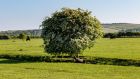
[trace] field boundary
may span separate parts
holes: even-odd
[[[38,56],[24,55],[0,55],[0,58],[3,58],[13,60],[23,61],[30,62],[63,62],[74,63],[78,63],[80,62],[75,62],[73,58],[69,56]],[[80,56],[78,57],[84,60],[82,63],[89,64],[99,64],[108,65],[112,65],[127,66],[135,66],[140,67],[140,60],[125,59],[111,58],[98,57],[86,56]]]

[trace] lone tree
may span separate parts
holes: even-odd
[[[90,47],[89,48],[93,46],[95,42],[95,39],[102,36],[102,27],[100,23],[96,18],[97,17],[92,17],[91,12],[86,10],[83,10],[79,8],[77,9],[63,8],[59,11],[55,11],[57,12],[53,13],[51,17],[47,17],[42,23],[41,28],[42,26],[42,36],[44,40],[45,47],[45,51],[49,53],[50,54],[58,55],[63,54],[67,54],[71,56],[76,56],[88,47]]]
[[[26,38],[26,34],[24,33],[20,33],[22,34],[19,34],[18,38],[19,36],[19,39],[25,40]]]

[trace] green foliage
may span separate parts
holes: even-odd
[[[21,33],[20,35],[19,33],[19,39],[25,40],[27,36],[25,33]]]
[[[6,35],[0,35],[0,40],[6,40],[10,39],[10,36]]]
[[[104,34],[104,37],[107,38],[112,38],[110,39],[115,38],[139,38],[140,36],[140,32],[131,32],[121,31],[117,33],[108,33]]]
[[[27,36],[26,41],[30,41],[31,40],[30,36]]]
[[[108,33],[104,34],[104,37],[107,38],[114,39],[118,37],[117,34],[118,33]]]
[[[71,55],[77,54],[76,55],[80,53],[88,47],[92,47],[94,45],[95,41],[95,39],[102,36],[102,28],[100,22],[95,18],[97,17],[92,17],[91,12],[86,10],[78,9],[80,8],[76,9],[62,8],[61,11],[56,11],[52,16],[47,18],[43,21],[41,27],[42,25],[42,36],[44,40],[45,47],[45,51],[51,54],[60,54],[65,53]]]

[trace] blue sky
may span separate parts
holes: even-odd
[[[38,29],[42,22],[44,17],[49,16],[54,12],[57,10],[59,10],[63,7],[76,8],[81,8],[90,10],[94,16],[95,16],[103,23],[117,23],[121,22],[126,23],[140,23],[140,0],[0,0],[0,30],[15,30],[20,29],[18,30],[25,29]]]

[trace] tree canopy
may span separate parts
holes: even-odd
[[[65,53],[71,55],[75,55],[80,53],[88,47],[92,47],[94,45],[95,41],[96,38],[101,37],[103,32],[102,31],[102,27],[100,23],[95,16],[92,16],[90,11],[81,9],[79,8],[77,9],[63,8],[59,11],[55,11],[57,12],[53,13],[51,17],[47,17],[42,23],[41,28],[42,26],[42,36],[44,40],[45,47],[45,51],[51,54],[58,54]]]
[[[21,33],[20,35],[19,33],[19,39],[25,40],[27,35],[25,33]]]

